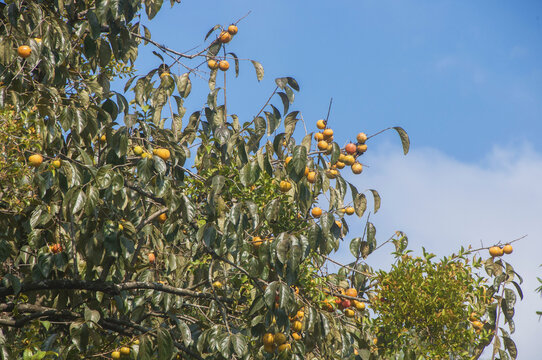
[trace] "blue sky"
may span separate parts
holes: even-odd
[[[463,246],[505,242],[527,234],[526,238],[515,245],[515,252],[508,259],[524,277],[525,300],[517,307],[516,336],[520,359],[539,359],[537,344],[542,327],[534,312],[542,309],[542,300],[534,291],[537,276],[541,277],[542,249],[542,191],[539,184],[542,172],[542,2],[536,1],[282,1],[206,1],[185,0],[170,10],[166,8],[152,21],[143,21],[151,30],[153,39],[181,52],[203,44],[204,35],[215,24],[229,25],[250,11],[250,15],[239,23],[239,33],[227,47],[240,57],[259,60],[266,70],[263,82],[257,83],[251,63],[243,60],[239,79],[234,79],[232,71],[228,73],[228,110],[239,115],[242,121],[251,120],[274,88],[274,77],[295,76],[301,87],[292,108],[301,111],[309,131],[315,131],[314,121],[325,116],[330,98],[334,99],[330,122],[340,145],[352,140],[360,130],[370,134],[389,126],[400,125],[408,131],[412,142],[410,155],[402,156],[397,136],[390,132],[371,140],[364,161],[369,165],[359,177],[349,177],[360,189],[377,188],[383,197],[382,210],[371,218],[377,226],[377,240],[384,240],[398,228],[408,233],[412,249],[419,252],[421,245],[443,257]],[[206,81],[193,76],[193,93],[186,102],[188,114],[201,108],[208,92]],[[147,46],[141,49],[136,67],[142,74],[160,64]],[[390,260],[384,249],[370,260],[372,265],[386,267]],[[363,222],[351,225],[351,233],[361,232]],[[339,252],[337,258],[348,260],[347,252]],[[171,70],[179,74],[185,71],[176,66]]]

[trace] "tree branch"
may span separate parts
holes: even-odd
[[[116,284],[111,282],[97,281],[69,280],[63,279],[61,280],[45,280],[37,282],[21,284],[21,288],[19,293],[24,293],[41,290],[57,290],[61,289],[68,290],[81,290],[98,291],[112,295],[117,295],[124,291],[149,289],[177,295],[203,299],[214,299],[213,295],[209,293],[205,293],[174,287],[159,283],[153,283],[133,281]],[[0,287],[0,297],[7,296],[15,294],[13,287]],[[231,299],[219,297],[221,301],[232,303]]]

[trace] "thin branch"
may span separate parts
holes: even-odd
[[[189,59],[193,59],[199,56],[203,56],[201,55],[210,48],[217,40],[215,40],[209,44],[210,45],[200,51],[200,52],[190,55],[176,51],[154,41],[146,37],[145,37],[133,32],[130,32],[130,34],[136,37],[152,44],[159,48],[160,50],[174,54],[180,57]]]
[[[352,271],[362,274],[368,277],[373,277],[374,275],[348,266],[340,263],[336,261],[325,255],[321,254],[320,256],[324,257],[327,260],[335,264],[345,268]]]
[[[237,133],[241,133],[247,129],[248,129],[249,126],[252,125],[255,120],[261,113],[269,103],[271,99],[275,94],[279,88],[278,85],[276,87],[265,103],[256,115],[251,122],[250,122]]]
[[[246,14],[235,22],[234,25],[236,25],[245,18],[251,14],[251,10],[249,10]]]
[[[388,130],[392,129],[392,127],[388,127],[390,128],[387,128],[378,132],[367,137],[367,140],[384,132]]]
[[[330,101],[327,114],[325,122],[326,124],[326,126],[329,118],[329,117],[332,104],[333,98],[330,98]]]

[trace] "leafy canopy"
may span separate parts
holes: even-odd
[[[8,132],[8,157],[2,159],[23,202],[2,195],[0,226],[0,312],[0,357],[38,359],[108,357],[119,351],[129,358],[298,359],[375,359],[413,352],[429,359],[434,348],[406,342],[407,353],[382,336],[382,326],[394,334],[422,315],[396,316],[383,299],[393,298],[382,285],[388,280],[398,292],[410,284],[400,271],[374,273],[365,260],[377,247],[375,227],[367,221],[365,234],[348,242],[356,260],[331,274],[325,270],[332,254],[348,236],[349,206],[362,218],[367,208],[367,195],[343,178],[350,158],[327,130],[318,133],[326,139],[314,142],[312,132],[302,136],[295,128],[301,118],[299,111],[289,111],[299,84],[291,77],[277,78],[275,90],[253,119],[244,123],[220,101],[226,78],[240,72],[240,60],[227,44],[218,40],[227,27],[216,25],[207,35],[204,49],[185,55],[152,41],[150,31],[139,23],[143,11],[152,19],[162,6],[162,1],[8,1],[0,7],[0,105],[4,108],[2,117],[16,124]],[[459,344],[464,338],[486,347],[490,333],[474,331],[466,319],[449,327],[469,307],[479,306],[480,296],[465,297],[481,289],[464,261],[451,262],[462,269],[456,294],[466,301],[451,315],[444,310],[451,298],[432,304],[435,314],[425,311],[438,326],[425,331],[412,324],[413,338],[440,336],[445,326],[454,343],[437,343],[438,354],[463,354],[466,347]],[[194,74],[208,76],[209,94],[201,109],[187,116],[183,101],[190,95]],[[136,76],[132,66],[142,42],[156,46],[161,64],[148,73]],[[407,266],[419,281],[436,274],[443,287],[458,285],[438,272],[445,263],[430,265],[406,260],[397,266]],[[207,60],[234,62],[230,72],[204,68]],[[161,54],[187,65],[189,72],[175,75]],[[128,77],[125,89],[129,98],[111,88],[110,82],[118,77]],[[23,160],[36,153],[42,154],[44,162],[34,169],[23,166]],[[352,156],[356,166],[361,166],[366,147],[362,140]],[[404,153],[408,152],[409,138],[402,128],[394,127],[402,142]],[[264,79],[263,65],[251,59],[258,80]],[[374,212],[378,211],[381,199],[375,189],[366,191],[374,198]],[[17,56],[20,45],[30,45],[30,57]],[[393,305],[414,306],[401,296]],[[505,338],[506,349],[514,357],[510,338]],[[14,182],[14,178],[27,179],[30,187]],[[392,238],[406,246],[405,235]],[[432,302],[432,293],[417,300]],[[373,304],[374,318],[364,304]],[[499,276],[496,264],[490,276]],[[511,280],[503,277],[494,287]],[[277,96],[282,106],[272,103]]]

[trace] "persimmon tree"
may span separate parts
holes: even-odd
[[[375,213],[381,205],[377,190],[360,191],[343,177],[344,171],[362,174],[367,144],[375,138],[362,133],[343,146],[335,141],[330,119],[316,121],[308,134],[295,129],[301,118],[299,110],[289,111],[300,85],[291,77],[276,78],[274,90],[250,120],[242,121],[226,104],[226,81],[239,73],[242,63],[233,51],[238,25],[214,26],[205,37],[206,45],[187,55],[153,41],[149,29],[140,24],[141,15],[152,19],[162,6],[162,1],[5,1],[0,17],[0,105],[4,108],[2,117],[16,122],[5,162],[17,160],[17,181],[26,180],[24,202],[15,204],[0,198],[0,257],[2,261],[0,289],[0,357],[36,359],[74,358],[191,359],[346,359],[475,357],[494,339],[503,338],[503,349],[495,339],[494,352],[503,359],[517,356],[512,340],[498,325],[501,312],[513,331],[513,292],[504,285],[515,285],[513,268],[494,257],[484,261],[488,275],[475,274],[482,261],[467,262],[474,250],[465,251],[434,264],[427,253],[422,260],[411,258],[406,250],[407,238],[401,231],[378,246],[375,226],[366,219],[364,234],[349,236],[349,219],[365,217],[368,193],[373,199]],[[365,259],[386,242],[395,243],[397,260],[390,271],[374,272]],[[187,115],[183,100],[190,95],[194,75],[207,77],[210,92],[200,110]],[[149,73],[138,76],[132,66],[143,42],[155,49],[159,62]],[[342,265],[330,256],[343,244],[349,247],[356,261]],[[128,77],[123,94],[111,88],[110,82],[120,77]],[[405,155],[409,148],[409,138],[401,127],[393,127],[400,137]],[[258,80],[264,79],[263,65],[251,59]],[[171,67],[181,62],[189,71],[176,75]],[[328,273],[325,266],[330,262],[340,265],[337,273]],[[417,298],[411,291],[414,286],[427,291]],[[491,287],[483,282],[493,278]]]

